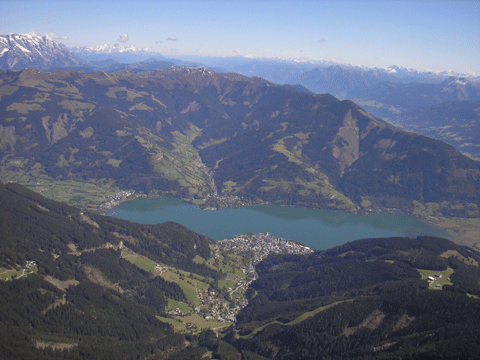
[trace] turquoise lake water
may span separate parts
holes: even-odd
[[[323,250],[355,240],[365,238],[403,236],[414,237],[418,235],[429,235],[449,238],[448,232],[422,222],[410,216],[399,214],[376,214],[361,216],[342,212],[264,205],[233,209],[202,210],[197,206],[174,199],[151,199],[142,198],[124,203],[120,206],[108,211],[107,215],[143,224],[156,224],[168,221],[173,221],[179,223],[196,232],[207,236],[215,240],[219,240],[232,237],[239,234],[269,232],[271,235],[299,241],[312,248]]]

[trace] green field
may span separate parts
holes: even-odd
[[[328,309],[341,303],[352,301],[355,299],[349,299],[347,300],[343,300],[332,303],[318,308],[312,311],[304,313],[292,321],[286,324],[287,325],[292,326],[290,325],[295,325],[323,311]]]
[[[167,298],[168,303],[168,307],[167,310],[170,311],[174,310],[177,308],[178,308],[184,313],[193,310],[192,307],[187,304],[183,302],[178,301],[170,298]]]
[[[170,270],[164,271],[160,274],[155,270],[155,262],[149,259],[136,255],[129,254],[125,252],[122,253],[122,257],[144,270],[151,272],[155,275],[159,275],[166,280],[177,283],[183,291],[189,302],[195,305],[200,305],[196,291],[196,287],[204,290],[207,289],[207,285],[199,280],[198,274],[193,277],[190,273],[182,271],[177,271],[181,274]]]
[[[186,328],[184,323],[174,319],[163,317],[157,315],[156,318],[162,322],[167,323],[173,326],[176,331],[182,332],[186,332]]]
[[[142,269],[146,271],[153,272],[151,273],[156,274],[155,269],[154,271],[155,264],[152,260],[142,257],[139,256],[135,259],[134,264],[137,266]]]
[[[159,274],[155,271],[155,262],[147,258],[134,254],[127,252],[122,252],[122,258],[132,263],[138,267],[144,270],[152,273],[155,275]]]
[[[417,270],[421,275],[423,280],[428,279],[429,276],[435,277],[436,281],[430,282],[429,289],[432,290],[441,290],[441,287],[436,287],[436,285],[453,285],[449,278],[454,271],[452,268],[448,267],[447,270],[442,271],[434,270],[417,269]]]
[[[165,323],[172,325],[176,331],[181,332],[187,332],[187,324],[191,324],[192,327],[189,332],[193,330],[193,332],[199,332],[208,329],[218,329],[230,326],[231,322],[226,321],[222,322],[212,319],[208,320],[197,314],[181,317],[175,317],[174,319],[158,316],[156,316],[157,319]]]
[[[105,211],[102,207],[108,200],[108,197],[113,196],[122,190],[118,187],[112,185],[114,184],[104,179],[81,182],[70,180],[61,181],[52,179],[43,173],[41,167],[35,165],[30,169],[24,169],[22,160],[12,159],[4,165],[0,167],[0,177],[3,182],[14,182],[19,183],[38,193],[50,199],[57,201],[66,203],[84,209],[92,211]],[[15,171],[10,170],[15,166]],[[6,170],[7,166],[11,169]]]
[[[23,271],[24,270],[16,270],[12,269],[0,268],[0,281],[5,281],[6,279],[11,280],[12,280],[13,277],[16,277],[22,275]]]
[[[155,263],[149,259],[134,253],[129,250],[122,252],[122,258],[149,272],[161,277],[166,281],[175,282],[182,290],[186,298],[184,302],[168,298],[167,310],[171,314],[178,308],[182,314],[177,313],[174,315],[176,320],[158,317],[160,320],[172,324],[177,331],[200,331],[203,329],[212,329],[225,327],[230,325],[230,322],[225,322],[212,319],[206,320],[202,315],[194,311],[194,307],[200,307],[200,312],[205,313],[216,312],[225,316],[225,308],[220,303],[220,301],[226,302],[227,306],[230,301],[226,301],[223,297],[229,294],[223,294],[218,300],[209,289],[214,280],[199,275],[163,265],[161,273],[155,270]],[[247,275],[243,273],[244,263],[246,261],[242,255],[230,254],[226,254],[222,255],[218,254],[218,261],[211,257],[207,262],[212,268],[222,271],[225,275],[224,280],[218,280],[217,286],[220,290],[231,287],[233,289],[237,288],[240,279],[246,279]],[[245,289],[243,288],[230,295],[234,302],[240,301],[245,299]],[[215,301],[207,300],[213,294]],[[200,259],[196,260],[200,262],[204,259]],[[212,250],[216,251],[213,245]],[[201,293],[196,293],[198,289]]]
[[[188,301],[195,305],[200,305],[200,304],[195,288],[191,285],[185,282],[180,280],[177,284],[179,285],[185,294],[185,297],[186,295]]]
[[[205,319],[201,316],[197,314],[194,314],[180,318],[182,319],[184,323],[189,323],[195,326],[198,330],[207,329],[217,329],[230,326],[232,323],[227,321],[223,322],[218,321],[213,319],[207,320]]]

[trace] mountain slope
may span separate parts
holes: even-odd
[[[302,85],[311,91],[318,94],[327,93],[343,98],[351,91],[355,89],[369,87],[374,85],[382,81],[390,81],[395,82],[396,78],[386,73],[375,71],[362,71],[350,69],[339,66],[332,66],[328,67],[319,67],[303,73],[296,77],[289,79],[289,83]]]
[[[56,187],[74,181],[85,188],[91,185],[104,189],[115,187],[178,197],[217,207],[226,201],[231,205],[266,202],[359,211],[394,208],[411,214],[417,204],[442,203],[439,212],[478,217],[480,164],[465,157],[444,143],[402,131],[369,115],[351,101],[340,101],[329,95],[314,95],[294,87],[276,85],[260,78],[250,78],[236,74],[217,74],[203,67],[172,66],[162,70],[103,72],[84,74],[73,71],[45,73],[30,69],[2,72],[0,112],[5,115],[0,122],[1,178],[32,184],[54,197]],[[76,194],[66,200],[76,202]]]
[[[157,356],[178,346],[182,347],[186,339],[180,334],[175,334],[171,326],[158,320],[157,315],[167,316],[167,298],[178,301],[188,301],[181,286],[139,268],[123,258],[122,253],[126,251],[146,255],[165,266],[173,266],[178,270],[194,271],[199,276],[218,277],[219,273],[191,260],[196,256],[210,257],[210,246],[212,241],[177,224],[169,223],[153,226],[144,226],[80,211],[76,208],[49,200],[17,184],[0,184],[0,276],[2,280],[0,284],[0,325],[2,358],[60,359],[66,356],[73,359]]]
[[[349,101],[341,102],[327,95],[308,96],[298,94],[291,100],[284,102],[280,95],[275,95],[276,102],[253,105],[248,119],[242,118],[223,126],[217,125],[204,129],[201,136],[193,142],[198,147],[207,146],[199,151],[207,166],[215,169],[214,177],[218,187],[222,192],[245,197],[257,196],[279,204],[302,204],[306,206],[320,206],[335,203],[338,208],[351,209],[366,200],[377,206],[407,209],[409,201],[438,202],[440,197],[448,201],[477,201],[478,182],[469,180],[465,183],[458,176],[460,169],[466,169],[474,178],[478,178],[479,164],[464,157],[447,145],[425,137],[403,132],[372,117]],[[447,193],[456,194],[451,198]]]

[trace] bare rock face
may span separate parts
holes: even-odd
[[[66,46],[51,39],[46,35],[42,37],[34,33],[27,34],[12,34],[0,36],[0,69],[5,70],[11,69],[16,70],[20,70],[29,67],[44,70],[58,68],[80,66],[83,62],[70,53]]]

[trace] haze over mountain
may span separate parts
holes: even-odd
[[[83,47],[76,46],[71,48],[70,51],[77,57],[89,62],[96,61],[100,61],[108,59],[123,63],[133,63],[150,60],[150,59],[166,61],[172,61],[166,58],[159,53],[147,48],[137,48],[132,45],[117,44],[112,45],[108,44],[90,47],[85,46]]]
[[[438,82],[450,76],[464,77],[478,82],[479,78],[476,74],[461,74],[450,71],[421,71],[394,65],[383,68],[379,67],[344,64],[328,60],[311,60],[287,58],[261,58],[246,56],[224,57],[198,56],[181,56],[177,59],[165,57],[160,53],[148,48],[139,48],[133,45],[128,45],[120,43],[91,46],[75,46],[69,49],[64,45],[46,36],[42,37],[34,33],[28,34],[18,34],[2,35],[3,40],[0,46],[0,59],[2,59],[2,69],[11,69],[20,70],[27,67],[31,67],[42,70],[65,67],[70,68],[82,65],[83,61],[101,61],[109,59],[125,63],[143,62],[152,60],[171,61],[178,65],[205,65],[219,72],[236,72],[249,76],[258,76],[279,84],[296,84],[303,81],[309,82],[317,76],[326,77],[325,72],[321,75],[315,71],[334,66],[330,71],[349,71],[354,78],[347,81],[350,85],[356,79],[370,76],[361,74],[365,72],[369,74],[373,72],[375,77],[392,81],[409,82]],[[327,92],[339,96],[335,91],[327,88]],[[313,74],[300,75],[311,70]],[[364,83],[360,82],[357,87],[363,87]],[[317,92],[308,86],[311,91]],[[9,49],[13,50],[8,54]],[[345,92],[345,88],[340,91]]]
[[[376,70],[362,71],[350,69],[337,65],[326,67],[319,67],[309,71],[305,72],[294,78],[290,78],[288,82],[302,85],[313,92],[318,94],[325,93],[331,94],[342,99],[347,98],[347,94],[354,89],[360,89],[367,88],[383,81],[401,81],[388,73]]]
[[[436,84],[428,83],[422,84],[412,83],[402,84],[398,84],[391,82],[379,82],[373,86],[354,89],[348,92],[347,97],[353,100],[376,116],[380,116],[391,117],[392,115],[414,110],[444,102],[457,101],[473,101],[480,100],[480,83],[472,82],[464,78],[449,77],[440,83]]]
[[[403,129],[441,140],[453,146],[476,160],[480,160],[480,100],[475,101],[458,101],[446,102],[426,107],[405,112],[390,118],[393,124]]]

